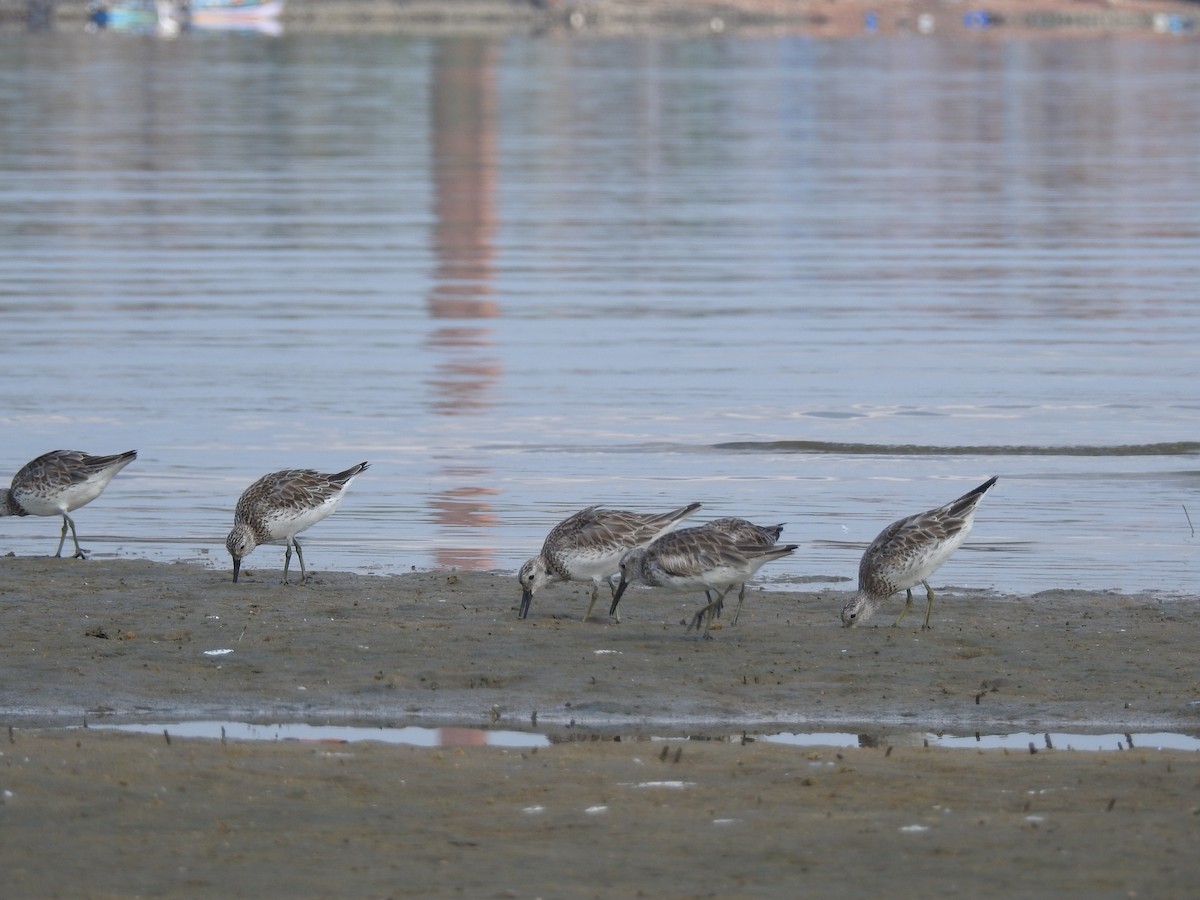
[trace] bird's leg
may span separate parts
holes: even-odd
[[[717,592],[718,595],[714,601],[710,589],[706,589],[705,593],[709,603],[696,614],[689,626],[689,631],[694,628],[698,630],[707,612],[707,619],[702,636],[705,639],[711,639],[709,633],[715,613],[721,609],[726,592]]]
[[[931,627],[929,623],[934,597],[934,591],[926,580],[921,583],[925,586],[927,593],[927,607],[922,630],[929,630]]]
[[[290,539],[286,544],[285,559],[285,563],[281,580],[281,584],[288,584],[288,571],[292,554],[292,545]]]
[[[588,621],[592,610],[598,598],[599,581],[593,580],[593,584],[589,603],[584,614],[583,619],[584,622]]]
[[[895,628],[909,611],[912,605],[912,593],[911,588],[906,590],[906,600],[905,605],[901,612],[893,624]]]
[[[700,624],[705,614],[712,608],[714,604],[719,602],[720,598],[715,602],[711,590],[706,588],[705,595],[708,602],[698,613],[694,615],[688,626],[689,631],[693,629],[699,630]]]
[[[620,583],[620,578],[616,581],[612,580],[613,576],[611,575],[604,579],[612,595],[613,600],[617,600],[617,588]],[[600,589],[600,583],[596,581],[596,585],[592,590],[592,599],[593,605],[596,600],[596,594]],[[617,620],[617,624],[620,625],[620,610],[612,613],[612,617]],[[588,618],[587,613],[583,613],[583,621],[587,622]],[[588,612],[592,612],[592,604],[588,604]]]
[[[87,553],[80,547],[77,536],[76,528],[72,519],[64,513],[64,524],[62,533],[60,540],[59,550],[56,554],[57,557],[61,551],[65,536],[68,524],[69,525],[75,548],[74,558],[79,559],[87,559]]]
[[[721,594],[716,600],[716,618],[721,618],[721,612],[725,607],[725,594]],[[704,596],[708,597],[708,602],[713,602],[713,592],[707,588],[704,588]]]
[[[706,625],[701,638],[708,640],[712,639],[709,633],[715,614],[711,611],[712,604],[710,604],[710,609]],[[720,593],[715,605],[718,614],[723,605],[723,600],[729,589],[727,587],[726,591]]]
[[[608,585],[608,589],[612,593],[613,599],[617,599],[617,586],[620,582],[619,577],[617,581],[613,581],[611,575],[604,579]],[[597,583],[592,593],[592,599],[593,605],[596,600],[596,593],[600,588],[600,584]],[[620,610],[612,614],[612,617],[617,620],[617,624],[620,625]],[[588,620],[587,613],[583,613],[583,619],[585,623]],[[592,605],[588,604],[588,612],[592,611]]]
[[[74,557],[78,559],[87,559],[87,551],[81,548],[78,541],[76,529],[73,520],[67,518],[70,524],[72,537],[76,550]]]
[[[61,557],[61,553],[67,532],[69,519],[67,515],[63,513],[63,523],[60,538],[60,542],[54,556],[57,558]]]
[[[740,587],[739,596],[739,601],[733,617],[731,621],[731,625],[736,625],[737,623],[744,600],[746,588],[744,581]]]
[[[295,547],[297,557],[301,567],[301,577],[300,584],[308,584],[308,579],[303,558],[301,546],[297,540],[293,537],[293,543]]]

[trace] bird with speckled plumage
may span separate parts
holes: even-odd
[[[703,591],[710,602],[694,616],[690,627],[699,629],[700,621],[706,621],[702,637],[708,639],[713,619],[725,596],[736,585],[743,585],[766,563],[792,553],[798,545],[776,545],[765,547],[739,546],[730,535],[710,525],[704,525],[667,533],[647,546],[629,551],[620,560],[621,578],[609,613],[615,615],[617,607],[629,584],[639,582],[651,588],[661,588],[677,592]]]
[[[617,574],[620,558],[631,549],[648,544],[700,509],[701,504],[694,503],[665,513],[644,513],[591,506],[559,522],[548,534],[539,555],[526,561],[517,575],[522,590],[519,618],[527,617],[534,593],[547,585],[563,581],[593,582],[590,600],[583,618],[587,620],[597,600],[600,583],[606,581],[615,593],[612,578]]]
[[[54,556],[60,557],[69,527],[75,546],[75,558],[86,558],[86,552],[80,547],[74,523],[68,514],[99,497],[117,473],[137,458],[137,451],[103,456],[92,456],[83,451],[55,450],[39,456],[22,467],[13,478],[10,488],[0,493],[0,516],[62,516],[63,522],[59,545]]]
[[[782,523],[770,526],[761,526],[739,517],[723,517],[704,523],[704,527],[713,528],[730,536],[735,544],[741,547],[765,548],[774,546],[778,542],[784,527]],[[730,623],[736,625],[744,602],[746,589],[744,581],[739,587],[738,604]],[[716,613],[719,617],[722,607],[718,607]]]
[[[912,607],[912,586],[923,584],[927,593],[927,605],[922,630],[928,629],[934,594],[927,580],[965,540],[972,527],[975,513],[982,496],[998,481],[996,476],[967,493],[943,506],[897,520],[882,531],[867,548],[860,562],[858,592],[844,604],[841,614],[842,623],[848,627],[862,624],[893,594],[900,590],[906,590],[906,604],[893,624],[897,626]]]
[[[288,569],[294,547],[301,567],[301,585],[308,581],[302,550],[296,536],[334,512],[340,504],[348,487],[359,474],[369,467],[366,461],[341,472],[334,474],[325,474],[309,469],[292,469],[275,472],[262,477],[245,490],[235,507],[234,526],[227,537],[226,546],[233,560],[233,581],[237,583],[243,558],[260,544],[282,542],[287,546],[281,583],[288,584]]]

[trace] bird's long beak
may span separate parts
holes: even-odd
[[[523,619],[527,616],[531,603],[533,592],[527,588],[523,589],[520,607],[519,610],[519,619]]]
[[[610,616],[615,616],[617,611],[618,605],[623,594],[629,582],[622,576],[619,584],[614,594],[610,610]]]
[[[238,580],[239,573],[241,565],[241,561],[235,557],[233,560],[233,581],[235,584]]]

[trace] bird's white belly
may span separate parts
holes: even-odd
[[[964,528],[946,541],[935,545],[929,545],[913,557],[896,579],[898,589],[907,589],[919,584],[931,577],[965,540],[969,529]]]
[[[561,563],[568,572],[572,580],[583,581],[592,579],[603,580],[613,575],[619,571],[621,553],[574,553],[561,556]]]
[[[319,505],[296,511],[276,511],[265,518],[264,524],[271,542],[286,542],[334,512],[341,500],[341,494]]]
[[[51,497],[33,493],[21,492],[16,500],[30,515],[45,516],[61,515],[85,505],[98,497],[106,485],[108,480],[92,480],[69,485],[59,490]]]
[[[701,591],[711,589],[722,590],[744,578],[744,574],[739,568],[722,566],[709,569],[703,572],[680,574],[666,572],[655,565],[645,580],[647,584],[680,592]]]

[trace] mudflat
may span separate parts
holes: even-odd
[[[846,592],[750,591],[737,626],[720,619],[706,642],[685,626],[703,600],[639,589],[622,600],[622,623],[582,620],[587,588],[559,585],[536,594],[528,620],[516,619],[519,591],[512,573],[422,572],[387,577],[321,572],[307,586],[283,585],[270,547],[236,585],[225,568],[126,560],[0,559],[0,832],[6,897],[89,896],[776,896],[967,891],[982,895],[1184,896],[1200,881],[1200,753],[1135,746],[1100,753],[1039,745],[1030,750],[951,750],[923,745],[923,733],[1200,731],[1200,616],[1193,598],[1062,591],[1019,597],[950,589],[939,592],[928,632],[915,613],[893,628],[899,597],[862,628],[842,629],[837,614]],[[98,727],[119,722],[173,723],[195,720],[465,726],[463,745],[426,748],[375,743],[252,742],[118,733]],[[771,731],[858,733],[858,748],[788,746],[754,739]],[[519,749],[464,745],[491,728],[547,734],[550,746]]]

